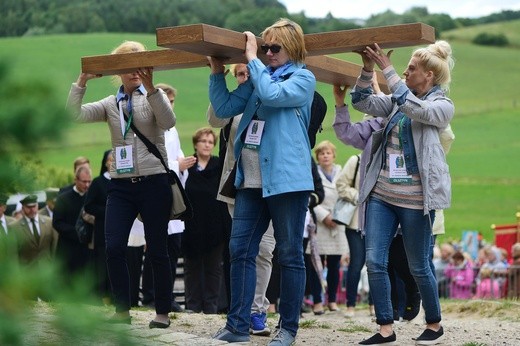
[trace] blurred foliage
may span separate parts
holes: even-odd
[[[0,191],[7,193],[19,191],[30,191],[37,188],[37,172],[27,165],[26,156],[30,157],[37,152],[42,143],[60,141],[64,130],[68,127],[70,123],[68,115],[55,92],[43,81],[34,80],[26,81],[14,80],[10,76],[9,64],[2,60],[0,64],[0,94],[2,98],[0,105],[0,121],[2,125],[0,129]]]
[[[509,42],[506,36],[502,33],[498,34],[484,32],[479,34],[472,40],[473,43],[481,45],[492,46],[503,47],[509,45]]]
[[[4,0],[0,4],[0,12],[3,16],[0,28],[0,36],[13,36],[70,33],[111,32],[154,33],[156,28],[203,23],[240,31],[249,30],[259,35],[262,30],[280,17],[289,17],[301,24],[306,33],[341,30],[364,26],[383,26],[416,22],[422,22],[435,27],[438,36],[444,31],[459,27],[519,19],[520,11],[504,11],[479,18],[452,18],[447,14],[429,14],[426,7],[412,7],[401,16],[389,10],[372,16],[365,22],[356,18],[334,18],[330,13],[324,18],[307,18],[303,12],[289,14],[285,6],[276,0],[150,0],[145,2],[138,0],[114,0],[108,1],[86,0]]]
[[[107,345],[133,345],[131,337],[124,329],[113,328],[106,329],[106,317],[110,312],[108,307],[100,307],[101,298],[95,297],[92,277],[88,271],[74,277],[65,277],[58,262],[42,261],[32,265],[21,265],[17,259],[17,245],[15,239],[11,237],[0,237],[0,311],[0,345],[69,345],[83,340],[87,344],[101,343]],[[52,335],[52,341],[41,337]],[[36,324],[45,327],[32,328]],[[42,331],[47,332],[43,336]]]

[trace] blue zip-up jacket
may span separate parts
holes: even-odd
[[[310,120],[310,112],[316,81],[314,75],[301,64],[294,64],[285,71],[278,80],[273,81],[264,64],[257,58],[248,63],[250,79],[231,92],[227,88],[224,74],[210,74],[209,93],[210,101],[215,111],[216,116],[220,118],[227,118],[243,113],[237,132],[235,140],[235,156],[238,162],[235,184],[237,188],[241,186],[244,180],[243,171],[240,162],[240,154],[244,144],[242,136],[253,118],[265,121],[261,144],[259,148],[259,155],[263,198],[283,193],[302,191],[312,191],[314,187],[311,171],[311,164],[310,145],[307,132]],[[284,79],[286,74],[291,74],[290,78]]]

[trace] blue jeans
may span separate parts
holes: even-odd
[[[404,245],[408,259],[410,271],[416,282],[420,292],[425,313],[425,319],[427,324],[437,323],[441,321],[441,314],[436,279],[431,269],[430,264],[432,234],[431,225],[434,215],[433,209],[429,215],[423,215],[423,210],[417,210],[394,206],[376,198],[370,198],[367,204],[366,240],[365,238],[367,265],[370,289],[375,306],[376,318],[376,323],[380,325],[393,324],[393,318],[390,281],[387,273],[389,248],[396,233],[398,225],[401,225]]]
[[[143,221],[147,249],[146,254],[151,262],[153,273],[153,281],[155,296],[155,308],[157,314],[166,314],[171,311],[172,293],[173,288],[171,268],[168,253],[168,235],[167,231],[172,200],[171,188],[166,174],[156,174],[143,181],[135,183],[120,179],[112,179],[109,184],[105,223],[105,231],[107,266],[114,299],[114,304],[117,312],[129,311],[131,305],[130,298],[130,283],[126,253],[129,234],[135,218],[140,214]]]
[[[272,220],[280,270],[280,301],[279,305],[280,321],[280,326],[295,336],[297,332],[301,305],[303,299],[305,287],[305,270],[302,247],[305,218],[309,195],[309,191],[287,193],[263,198],[261,189],[239,189],[236,196],[231,237],[229,246],[231,269],[230,275],[231,297],[230,310],[227,316],[226,328],[235,334],[249,335],[250,316],[256,285],[256,258],[259,251],[259,244],[263,235],[267,229],[270,220]]]
[[[357,295],[361,271],[365,263],[366,254],[365,247],[365,239],[362,237],[361,232],[351,229],[346,229],[346,236],[348,241],[350,252],[350,260],[348,266],[346,286],[346,307],[356,307]]]

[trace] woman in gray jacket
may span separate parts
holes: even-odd
[[[165,130],[175,126],[175,116],[168,98],[163,90],[155,88],[153,81],[153,70],[147,67],[133,72],[119,75],[122,84],[115,95],[108,96],[102,100],[81,105],[88,80],[102,76],[82,72],[72,85],[67,103],[69,109],[73,111],[77,120],[83,122],[107,122],[111,134],[113,162],[110,168],[111,179],[109,184],[105,223],[105,230],[107,265],[114,298],[116,313],[110,322],[131,324],[129,276],[126,259],[126,251],[129,234],[135,218],[140,215],[144,224],[147,249],[152,265],[154,281],[156,317],[149,324],[149,328],[167,328],[170,324],[168,314],[171,310],[172,296],[172,276],[167,248],[169,218],[172,202],[172,194],[166,171],[159,158],[149,152],[146,146],[130,127],[131,123],[157,147],[164,160],[167,160],[164,137]],[[111,53],[118,54],[145,51],[144,46],[139,42],[125,41]]]
[[[436,209],[449,208],[451,200],[451,181],[445,155],[439,139],[439,132],[446,128],[454,115],[454,105],[445,93],[451,80],[451,71],[453,64],[450,45],[444,41],[439,41],[426,47],[415,50],[404,72],[404,82],[398,75],[390,61],[391,51],[385,54],[378,45],[368,46],[361,53],[364,65],[352,94],[352,102],[355,109],[379,117],[387,117],[385,128],[374,132],[369,161],[359,196],[359,202],[366,202],[366,256],[370,288],[375,307],[376,323],[380,325],[379,333],[359,343],[365,345],[393,343],[397,340],[392,328],[393,318],[389,281],[387,270],[389,246],[400,224],[411,273],[419,288],[425,312],[426,329],[416,340],[416,345],[431,345],[439,343],[443,336],[440,307],[436,282],[429,265],[430,248],[432,239],[432,225]],[[371,87],[375,64],[382,70],[391,91],[390,95],[374,95]]]

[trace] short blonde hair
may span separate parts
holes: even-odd
[[[303,31],[299,24],[286,18],[281,18],[272,25],[266,28],[262,33],[262,38],[266,41],[276,41],[285,49],[290,60],[297,63],[303,63],[305,59],[306,55],[305,43]]]
[[[233,76],[236,77],[237,75],[237,69],[242,66],[246,66],[247,68],[247,64],[241,63],[236,63],[238,64],[233,64],[230,66],[230,70]]]
[[[120,54],[136,52],[147,51],[146,50],[145,46],[141,43],[136,41],[125,41],[112,50],[111,54]]]
[[[141,43],[136,41],[125,41],[112,50],[111,54],[122,54],[129,53],[146,51],[146,47]],[[112,77],[112,82],[117,85],[121,82],[120,77],[119,75],[115,75],[113,76]]]
[[[205,135],[210,135],[213,137],[215,147],[217,144],[217,139],[218,139],[216,134],[211,127],[204,127],[199,129],[195,132],[195,133],[192,138],[192,142],[194,146],[195,147],[200,138]]]
[[[175,99],[177,95],[177,89],[170,85],[165,83],[159,83],[154,86],[157,88],[159,88],[163,90],[168,95],[172,95]]]
[[[328,140],[323,140],[316,146],[314,150],[316,159],[317,160],[320,153],[328,149],[330,149],[333,153],[335,159],[336,156],[336,147],[333,143]]]
[[[520,242],[518,242],[514,244],[513,243],[511,251],[513,259],[517,259],[514,257],[520,257]]]

